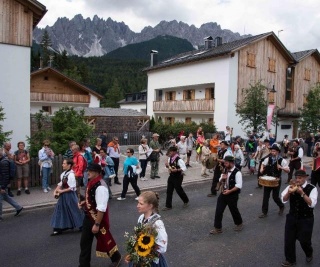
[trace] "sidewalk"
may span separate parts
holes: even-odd
[[[52,191],[48,193],[44,193],[41,187],[34,187],[30,189],[31,195],[26,195],[23,190],[20,196],[16,196],[16,190],[13,191],[14,195],[14,200],[16,201],[27,210],[51,206],[55,205],[57,201],[53,196],[53,191]],[[141,190],[152,189],[152,190],[161,189],[165,188],[167,184],[168,172],[164,164],[167,157],[162,155],[159,166],[159,173],[160,179],[150,179],[150,164],[147,168],[146,175],[147,181],[138,180],[138,184]],[[209,177],[205,178],[200,176],[201,168],[201,164],[195,162],[195,153],[192,154],[190,165],[191,163],[192,168],[188,168],[184,177],[183,184],[197,183],[205,181],[212,180],[213,175],[211,172]],[[111,190],[113,194],[113,199],[110,201],[117,201],[116,199],[121,193],[122,189],[122,185],[112,184]],[[13,207],[7,204],[7,202],[3,201],[3,214],[9,213],[13,213],[14,211]],[[313,158],[305,157],[304,156],[303,161],[304,165],[310,167]],[[121,169],[123,165],[124,155],[120,161],[120,165],[119,172],[120,182],[122,182],[123,173]],[[135,196],[134,190],[132,188],[130,184],[127,195],[127,196],[131,197]],[[242,170],[243,176],[249,175],[247,167]],[[55,185],[51,185],[52,190],[54,191]],[[209,187],[208,192],[209,194]]]

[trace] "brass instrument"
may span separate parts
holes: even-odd
[[[226,179],[222,179],[220,183],[220,180],[217,184],[216,191],[220,191],[222,193],[226,188],[226,183],[227,177]],[[227,175],[228,173],[228,169],[226,168],[224,168],[224,173],[223,171],[222,175]]]

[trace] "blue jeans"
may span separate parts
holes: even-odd
[[[42,188],[44,189],[48,188],[49,184],[49,180],[51,171],[51,168],[42,167]]]
[[[6,192],[2,194],[0,192],[0,218],[2,218],[2,202],[3,200],[10,204],[12,206],[17,210],[21,209],[22,207],[12,198],[7,194],[7,190],[6,188]]]

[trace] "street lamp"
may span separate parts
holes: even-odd
[[[271,90],[267,88],[268,98],[267,115],[266,136],[268,136],[269,131],[271,127],[271,123],[273,115],[273,112],[275,107],[274,102],[275,104],[275,94],[276,92],[274,84]]]
[[[275,101],[275,94],[277,91],[275,90],[275,86],[273,85],[272,89],[267,89],[268,91],[268,100],[269,104],[273,104]]]

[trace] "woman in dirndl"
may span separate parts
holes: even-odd
[[[54,192],[54,196],[58,199],[51,221],[51,225],[53,228],[53,232],[51,236],[62,234],[62,232],[69,229],[78,228],[81,230],[84,217],[84,213],[78,206],[78,198],[76,194],[76,184],[75,175],[72,169],[73,163],[73,159],[64,159],[62,166],[64,171],[61,175],[61,180],[58,184]]]
[[[159,202],[159,198],[158,194],[152,191],[145,191],[139,195],[137,208],[138,212],[142,214],[138,219],[138,223],[149,224],[154,224],[157,230],[158,234],[155,241],[158,247],[157,251],[159,252],[159,257],[157,260],[153,261],[151,267],[169,267],[163,254],[165,253],[167,249],[168,239],[165,227],[160,215],[158,213]],[[134,266],[132,262],[128,262],[130,267]]]

